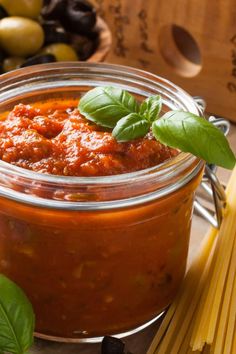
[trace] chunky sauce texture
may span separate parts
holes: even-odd
[[[0,271],[18,284],[26,293],[32,303],[36,316],[36,332],[42,335],[73,339],[108,335],[120,333],[133,329],[152,319],[168,306],[174,298],[184,276],[188,249],[194,191],[200,180],[199,176],[195,180],[169,197],[139,206],[113,210],[86,212],[40,208],[0,198]]]
[[[145,138],[123,143],[118,143],[113,137],[110,131],[104,132],[104,128],[101,128],[85,119],[79,112],[74,101],[65,101],[61,103],[54,101],[50,101],[43,104],[34,106],[19,104],[0,123],[0,158],[4,161],[28,169],[39,172],[57,175],[74,176],[90,176],[113,175],[135,171],[147,168],[158,164],[177,154],[176,150],[166,147],[155,140],[150,133]]]
[[[37,207],[3,197],[0,198],[0,272],[12,279],[23,288],[33,305],[36,315],[36,331],[41,336],[49,336],[75,339],[121,333],[138,327],[156,316],[171,303],[183,278],[185,271],[191,222],[194,192],[201,179],[201,171],[191,181],[174,192],[162,198],[131,207],[106,210],[90,210],[86,211]],[[174,150],[164,147],[149,136],[132,142],[118,144],[112,137],[110,132],[103,132],[96,126],[85,120],[76,109],[76,101],[67,101],[59,105],[54,101],[49,101],[36,106],[19,105],[3,117],[0,126],[0,157],[5,161],[31,170],[62,175],[89,176],[107,175],[133,171],[155,165],[176,154]],[[35,192],[35,181],[23,192],[50,199],[56,197],[46,193],[59,193],[44,189],[39,184]],[[18,183],[20,193],[25,188],[24,183]],[[131,182],[127,187],[127,193],[133,193]],[[13,176],[13,190],[18,176]],[[119,197],[114,194],[113,203]],[[137,187],[135,193],[140,193]]]

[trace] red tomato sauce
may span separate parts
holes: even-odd
[[[161,144],[149,133],[145,138],[123,143],[118,143],[112,135],[111,131],[104,131],[104,128],[98,126],[85,119],[79,112],[74,101],[65,101],[61,103],[54,101],[50,101],[34,106],[19,104],[0,122],[0,159],[6,162],[28,169],[38,172],[57,175],[72,176],[100,176],[120,174],[140,170],[157,165],[177,154],[177,151]]]
[[[122,208],[89,210],[85,211],[35,206],[0,196],[0,271],[18,284],[25,292],[32,303],[36,316],[36,331],[38,336],[54,338],[77,339],[115,334],[131,330],[143,324],[156,316],[171,303],[183,278],[185,271],[192,214],[194,192],[201,179],[202,170],[193,179],[179,189],[163,197],[149,202]],[[59,175],[86,176],[109,175],[134,171],[155,165],[177,154],[175,150],[163,146],[149,134],[145,138],[125,143],[117,143],[110,133],[87,121],[81,116],[76,108],[76,100],[65,101],[59,104],[54,100],[30,106],[18,105],[11,112],[5,114],[0,122],[0,158],[9,163],[31,170]],[[80,189],[74,198],[67,186],[60,186],[61,190],[43,188],[39,181],[32,180],[32,185],[25,185],[13,175],[11,188],[23,193],[27,193],[51,200],[78,200]],[[118,189],[119,193],[109,188],[97,194],[96,188],[87,186],[86,202],[91,196],[93,201],[107,200],[107,193],[115,201],[123,198],[122,191]],[[125,195],[141,195],[149,186],[133,186],[130,182]]]

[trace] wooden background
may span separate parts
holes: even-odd
[[[231,119],[236,121],[236,0],[111,0],[92,0],[101,15],[106,21],[112,30],[113,40],[112,50],[106,60],[110,62],[123,64],[141,68],[156,73],[169,79],[183,88],[193,95],[200,95],[208,102],[208,111]]]

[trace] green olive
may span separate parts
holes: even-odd
[[[3,62],[3,71],[6,72],[17,69],[18,68],[24,63],[25,59],[21,57],[7,57],[9,58],[5,58]]]
[[[42,27],[37,22],[30,19],[25,18],[21,17],[7,17],[0,20],[0,44],[3,49],[10,55],[15,56],[29,56],[34,54],[42,47],[44,40],[44,33]]]
[[[43,48],[42,53],[45,54],[51,54],[55,56],[57,61],[77,61],[78,59],[76,52],[71,46],[64,43],[56,43],[47,46]]]
[[[43,3],[43,0],[0,0],[0,6],[1,4],[10,16],[20,16],[29,18],[36,19],[39,17],[42,7]]]

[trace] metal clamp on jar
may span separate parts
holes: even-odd
[[[211,208],[208,208],[201,203],[201,202],[197,195],[194,202],[194,207],[197,213],[201,215],[205,219],[214,227],[218,229],[220,226],[222,221],[224,210],[226,206],[226,196],[224,188],[220,182],[216,175],[216,165],[206,164],[204,173],[202,181],[200,186],[205,192],[207,197],[213,202],[214,206],[214,212],[211,211]],[[229,132],[230,128],[230,122],[223,118],[217,118],[211,115],[208,120],[220,129],[221,129],[225,136],[227,136]],[[201,112],[204,113],[206,106],[205,101],[200,97],[193,97],[198,106]]]

